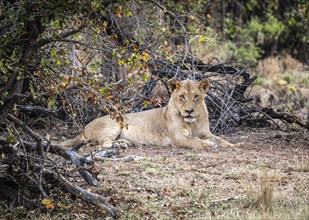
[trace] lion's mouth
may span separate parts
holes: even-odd
[[[186,118],[190,119],[194,118],[196,118],[190,115],[183,117]]]
[[[184,118],[185,123],[186,122],[191,123],[195,121],[195,117],[194,117],[190,115],[186,116]]]

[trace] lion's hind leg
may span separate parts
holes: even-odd
[[[73,147],[73,146],[78,144],[86,140],[84,136],[83,132],[81,133],[75,137],[71,139],[66,140],[58,144],[61,146],[64,147]]]
[[[100,131],[100,134],[98,138],[97,136],[97,140],[100,147],[105,148],[112,148],[114,143],[120,134],[121,133],[121,129],[119,128],[113,129],[109,128],[105,128]]]
[[[119,155],[120,150],[124,150],[128,148],[129,145],[130,147],[130,143],[124,140],[117,140],[121,133],[121,129],[117,126],[109,125],[111,126],[101,127],[100,131],[95,134],[96,135],[94,139],[98,142],[98,144],[95,151],[93,151],[91,155],[88,155],[88,157],[92,156],[94,160],[102,160],[102,162],[105,158],[116,157]]]

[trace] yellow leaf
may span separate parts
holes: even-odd
[[[280,78],[277,82],[278,85],[283,86],[285,86],[289,83],[285,80],[281,79]]]
[[[204,42],[209,40],[209,37],[205,36],[199,36],[198,41],[199,42]]]
[[[111,37],[112,40],[117,40],[118,38],[117,34],[112,34]]]
[[[105,30],[107,28],[108,24],[108,22],[107,21],[103,21],[102,24],[102,29]]]
[[[43,200],[41,201],[43,205],[46,205],[47,206],[51,204],[52,202],[52,200],[44,198],[45,199],[41,199]]]
[[[132,47],[135,51],[138,50],[138,46],[137,43],[133,42],[132,45]]]
[[[147,80],[149,77],[147,73],[144,73],[141,75],[143,79]]]
[[[148,107],[149,103],[147,100],[143,100],[145,101],[142,101],[143,106]]]
[[[140,55],[140,59],[144,61],[147,61],[149,57],[149,54],[146,52],[145,51],[142,55],[141,57]]]
[[[119,58],[118,57],[117,62],[121,65],[123,65],[125,62],[123,59]]]
[[[122,16],[123,12],[123,10],[121,6],[118,5],[114,7],[113,10],[113,14],[118,17],[120,18]]]
[[[61,62],[59,58],[55,60],[56,63],[59,67],[61,64]]]
[[[131,10],[127,8],[125,9],[124,10],[124,15],[129,16],[133,16],[133,14]]]
[[[292,85],[288,85],[287,89],[289,89],[287,90],[292,92],[296,90],[295,88],[296,87]]]

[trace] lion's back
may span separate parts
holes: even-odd
[[[119,138],[128,140],[134,144],[139,144],[160,145],[165,146],[170,145],[170,139],[168,136],[168,132],[165,119],[163,115],[164,108],[158,108],[156,109],[148,110],[141,112],[135,113],[131,113],[126,115],[124,123],[127,123],[127,128],[123,129]]]

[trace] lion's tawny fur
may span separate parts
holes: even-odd
[[[128,128],[121,129],[119,123],[107,116],[101,117],[94,120],[84,127],[83,132],[73,139],[67,140],[60,144],[65,147],[72,146],[84,140],[97,141],[101,147],[111,147],[114,141],[120,139],[124,139],[134,145],[142,144],[147,145],[168,146],[179,147],[202,148],[213,147],[217,145],[223,147],[232,146],[234,145],[212,134],[209,127],[208,112],[204,100],[209,84],[208,79],[204,79],[197,83],[191,80],[178,81],[174,80],[169,80],[169,88],[172,93],[169,101],[166,107],[149,110],[137,113],[132,113],[126,114],[124,123],[128,124]]]

